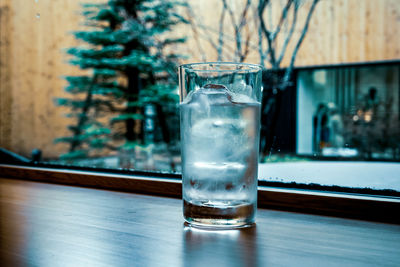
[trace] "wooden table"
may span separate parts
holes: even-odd
[[[240,230],[211,231],[197,230],[184,225],[182,215],[181,200],[177,199],[51,184],[7,179],[0,179],[1,257],[1,266],[207,266],[395,266],[400,266],[400,226],[362,221],[262,209],[258,210],[256,227]]]

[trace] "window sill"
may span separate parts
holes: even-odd
[[[400,198],[342,193],[280,188],[263,186],[259,186],[258,191],[258,207],[299,212],[341,217],[367,220],[390,223],[400,224],[400,218],[396,215],[400,209]],[[143,175],[135,175],[115,174],[99,172],[68,170],[70,169],[58,169],[5,165],[0,164],[0,174],[1,178],[10,178],[78,186],[145,194],[165,196],[177,198],[181,198],[181,180],[177,178],[150,177]]]
[[[178,266],[201,266],[205,265],[218,266],[307,266],[311,265],[356,266],[379,266],[383,265],[400,266],[399,250],[400,226],[394,225],[263,209],[257,211],[256,224],[252,227],[235,230],[212,231],[188,227],[184,222],[182,215],[182,201],[179,199],[85,188],[27,181],[16,179],[0,179],[0,212],[1,218],[0,231],[1,235],[0,262],[5,266],[51,266],[56,265],[79,266]]]

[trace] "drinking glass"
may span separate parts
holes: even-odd
[[[262,68],[258,65],[241,63],[197,63],[181,65],[179,69],[180,95],[180,117],[182,164],[183,203],[184,219],[193,226],[231,228],[248,226],[254,223],[257,204],[257,183],[259,144]]]

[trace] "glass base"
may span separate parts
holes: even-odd
[[[253,225],[255,220],[255,204],[251,204],[242,202],[213,203],[209,201],[200,201],[193,203],[184,200],[184,217],[187,223],[194,227],[205,228],[214,228],[225,229],[249,227]]]

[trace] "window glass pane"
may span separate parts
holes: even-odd
[[[280,186],[324,185],[351,188],[390,189],[382,193],[400,194],[400,73],[399,28],[400,2],[391,0],[339,1],[295,0],[260,1],[256,0],[184,0],[172,1],[150,0],[95,0],[73,1],[31,0],[1,0],[0,8],[0,162],[34,162],[100,168],[179,173],[181,169],[177,65],[191,62],[220,61],[255,63],[264,66],[263,79],[259,179]]]
[[[399,66],[394,65],[390,66],[344,67],[329,69],[322,69],[299,71],[298,80],[298,102],[297,115],[298,119],[297,148],[297,154],[315,155],[337,157],[357,157],[364,160],[376,159],[399,160],[398,146],[399,138]]]
[[[399,64],[374,64],[376,65],[342,66],[326,68],[322,67],[307,69],[298,69],[296,77],[296,88],[290,89],[296,92],[296,102],[287,107],[293,114],[281,114],[282,121],[296,119],[295,138],[284,134],[279,134],[275,139],[275,144],[269,150],[270,154],[264,158],[266,164],[260,164],[260,177],[269,181],[278,181],[302,183],[306,184],[313,183],[324,185],[360,188],[367,187],[377,189],[391,189],[399,191],[400,156],[399,151],[400,140],[399,99]],[[283,152],[279,150],[283,145],[287,149]],[[291,127],[287,124],[283,131]]]

